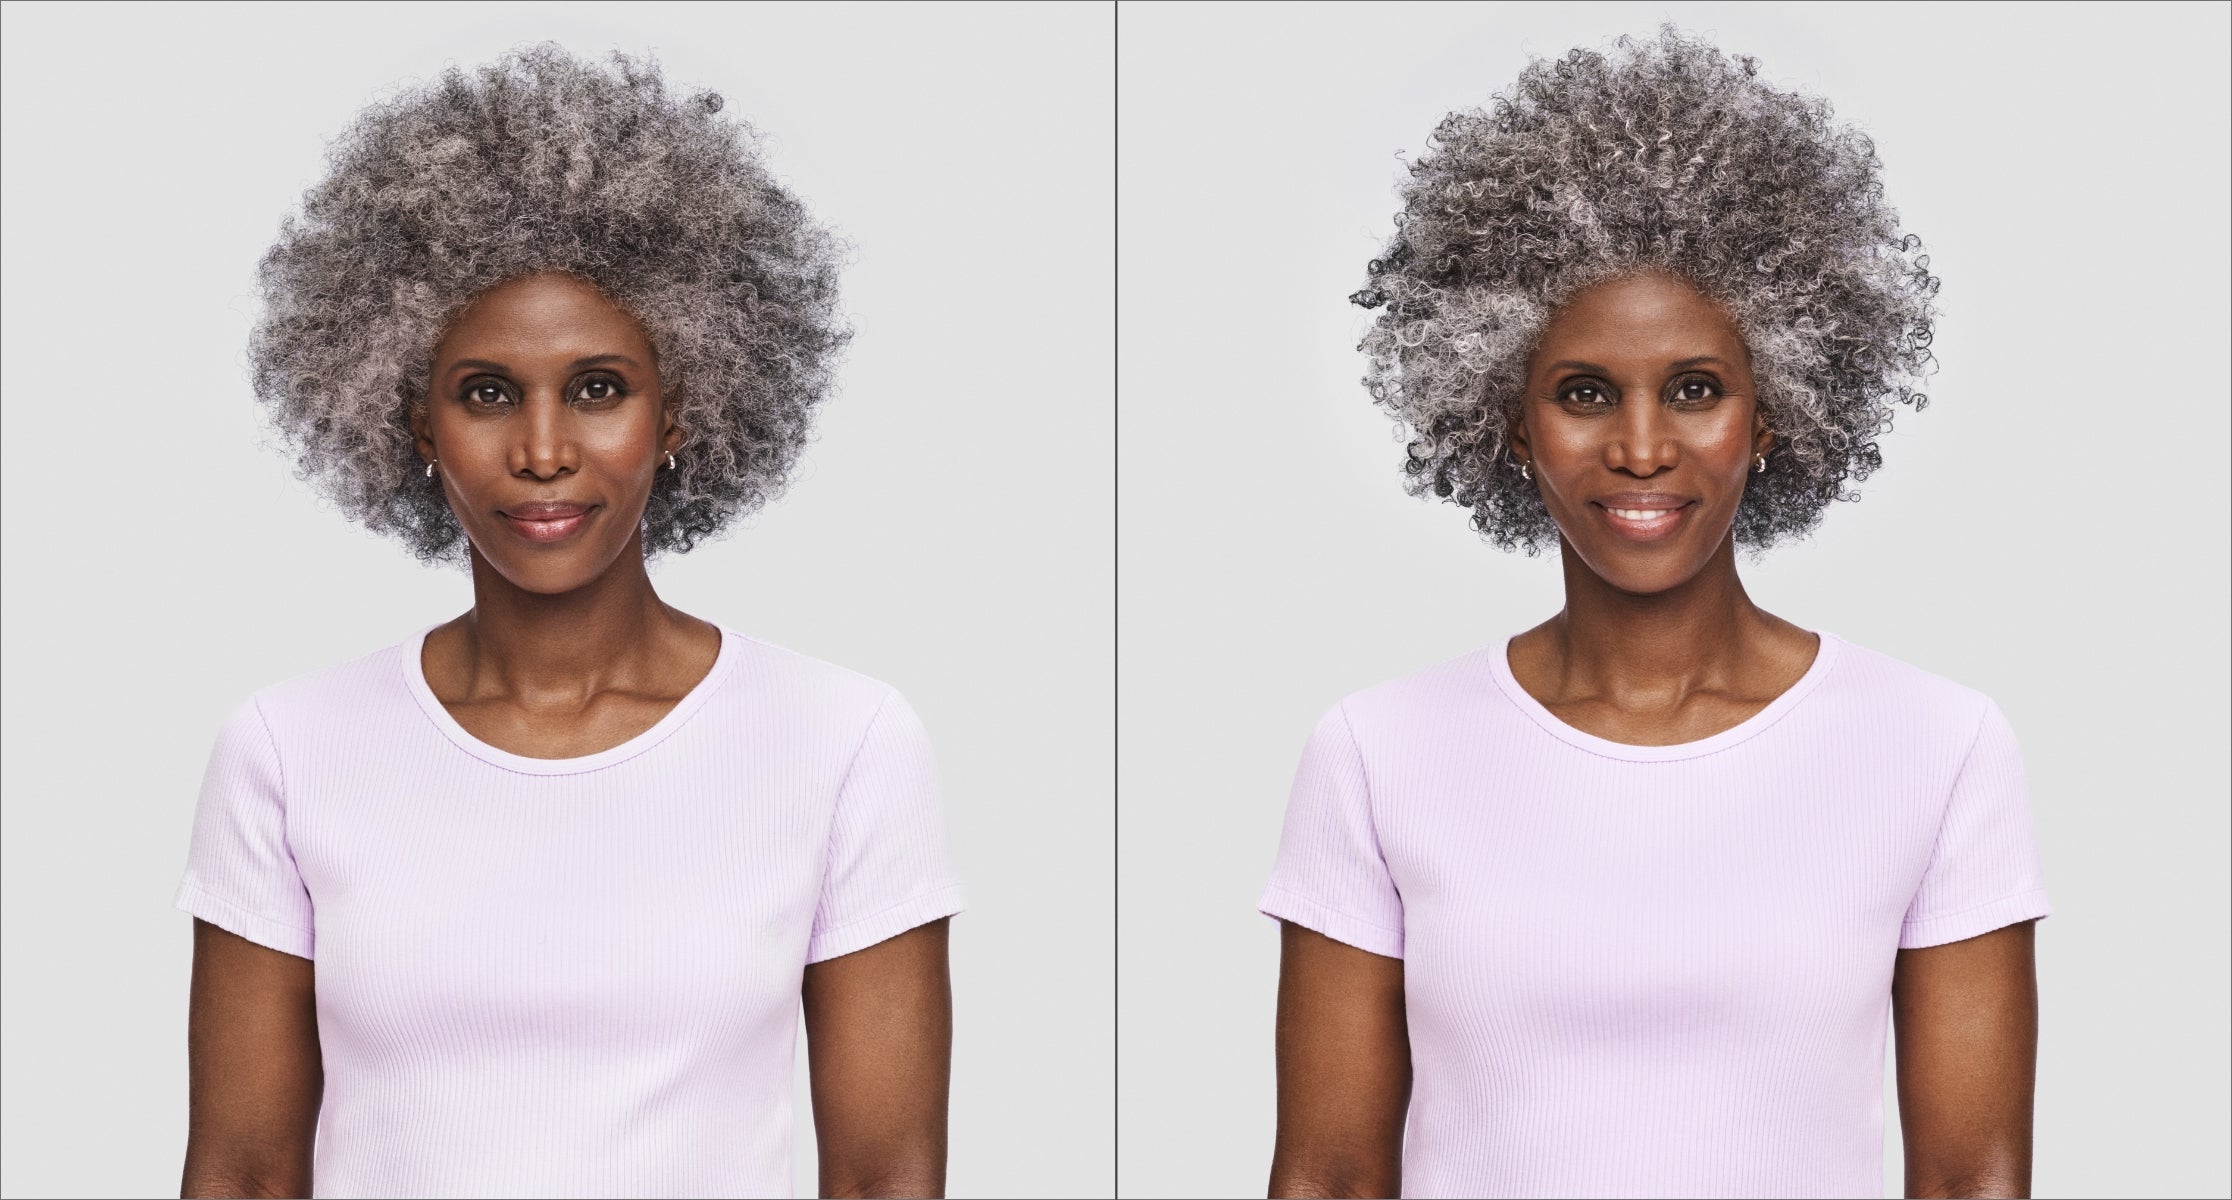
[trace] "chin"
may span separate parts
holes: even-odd
[[[602,553],[603,548],[576,546],[537,552],[489,554],[484,544],[475,543],[476,554],[497,575],[522,592],[550,596],[566,594],[588,585],[603,575],[617,558],[617,552]]]
[[[1649,596],[1670,592],[1697,576],[1695,572],[1684,574],[1664,572],[1636,571],[1627,573],[1601,575],[1611,587],[1623,593],[1638,596]]]
[[[1614,589],[1631,595],[1648,596],[1673,590],[1696,578],[1710,559],[1710,554],[1693,554],[1680,547],[1667,546],[1655,551],[1644,551],[1627,546],[1599,547],[1574,551],[1590,571]]]
[[[597,577],[595,573],[534,571],[518,573],[505,573],[506,580],[523,592],[537,595],[554,596],[566,594],[579,589],[591,582]]]

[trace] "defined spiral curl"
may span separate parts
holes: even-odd
[[[1663,26],[1655,40],[1620,39],[1612,55],[1583,50],[1531,64],[1491,108],[1448,115],[1410,169],[1395,233],[1352,301],[1380,311],[1359,347],[1370,360],[1365,385],[1408,436],[1407,487],[1471,508],[1473,526],[1497,547],[1534,554],[1557,544],[1557,530],[1534,485],[1524,480],[1507,451],[1531,352],[1546,322],[1572,294],[1592,284],[1646,270],[1678,275],[1718,301],[1735,317],[1749,351],[1763,414],[1776,439],[1764,474],[1751,475],[1733,524],[1738,543],[1758,550],[1814,529],[1831,499],[1857,499],[1844,485],[1881,467],[1878,437],[1889,430],[1894,403],[1927,404],[1917,386],[1936,366],[1930,352],[1938,283],[1916,237],[1903,233],[1884,197],[1873,142],[1834,119],[1827,101],[1775,89],[1757,79],[1757,64]]]
[[[402,538],[422,560],[463,560],[464,536],[437,483],[427,480],[413,447],[409,411],[425,401],[433,349],[446,325],[477,294],[515,277],[554,270],[587,280],[644,324],[657,355],[663,395],[686,438],[677,470],[659,470],[645,513],[645,552],[683,551],[778,494],[807,438],[812,412],[830,390],[835,359],[849,336],[835,308],[842,248],[766,170],[749,125],[721,118],[718,94],[670,95],[654,62],[616,54],[600,67],[544,43],[470,72],[458,70],[363,112],[329,149],[327,176],[308,192],[259,266],[263,313],[250,341],[253,388],[304,477],[364,526]]]

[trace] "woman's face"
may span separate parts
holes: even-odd
[[[559,595],[598,579],[635,541],[654,477],[681,436],[666,414],[649,338],[636,319],[583,280],[555,273],[513,279],[482,294],[453,321],[436,346],[427,401],[412,417],[420,455],[433,462],[450,506],[479,557],[511,583],[529,592]]]
[[[1549,322],[1528,364],[1525,392],[1512,450],[1529,470],[1570,552],[1616,589],[1635,594],[1659,593],[1692,579],[1726,540],[1754,458],[1772,443],[1757,407],[1748,353],[1732,317],[1681,279],[1653,274],[1626,277],[1582,290]]]

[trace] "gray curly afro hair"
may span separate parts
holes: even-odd
[[[834,308],[841,247],[766,170],[749,126],[721,116],[718,94],[671,95],[654,62],[615,54],[600,67],[544,43],[469,72],[457,68],[362,113],[329,149],[327,176],[308,192],[259,266],[264,312],[249,345],[254,389],[305,478],[366,527],[402,538],[422,560],[463,560],[465,540],[436,480],[427,479],[414,450],[408,412],[425,399],[433,349],[447,323],[482,290],[525,274],[563,271],[590,282],[643,323],[656,352],[664,399],[687,438],[674,471],[659,470],[645,513],[645,551],[684,550],[778,493],[807,436],[811,412],[830,389],[835,356],[849,336]]]
[[[1900,233],[1895,212],[1885,204],[1873,142],[1835,120],[1826,101],[1775,89],[1756,78],[1757,65],[1663,26],[1656,40],[1619,39],[1615,55],[1584,50],[1532,63],[1490,109],[1451,113],[1410,168],[1395,233],[1352,301],[1379,311],[1359,348],[1369,357],[1368,389],[1408,436],[1408,487],[1471,508],[1473,526],[1497,547],[1534,554],[1557,543],[1557,531],[1535,487],[1523,478],[1506,448],[1534,341],[1564,300],[1591,284],[1644,270],[1678,275],[1721,303],[1736,320],[1749,350],[1764,416],[1775,437],[1765,473],[1750,476],[1733,525],[1737,541],[1755,550],[1813,530],[1830,500],[1857,498],[1843,486],[1882,465],[1877,438],[1889,428],[1893,403],[1927,404],[1915,386],[1935,367],[1929,351],[1937,285],[1916,237]]]

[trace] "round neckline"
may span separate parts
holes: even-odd
[[[1804,673],[1759,711],[1735,725],[1700,740],[1663,745],[1642,745],[1620,742],[1583,731],[1558,717],[1519,684],[1509,664],[1510,637],[1487,655],[1489,669],[1498,686],[1512,702],[1545,730],[1571,745],[1604,757],[1630,761],[1664,761],[1698,757],[1726,749],[1758,734],[1781,719],[1823,680],[1837,659],[1844,640],[1826,630],[1815,629],[1818,642],[1816,654]]]
[[[704,676],[651,727],[612,747],[587,755],[564,758],[540,758],[517,754],[486,743],[466,730],[441,703],[423,674],[423,641],[440,623],[426,627],[403,643],[400,667],[404,682],[428,718],[459,748],[489,764],[518,773],[534,775],[567,775],[602,769],[630,759],[664,740],[701,708],[737,659],[739,638],[722,626],[715,625],[721,638],[714,663]]]

